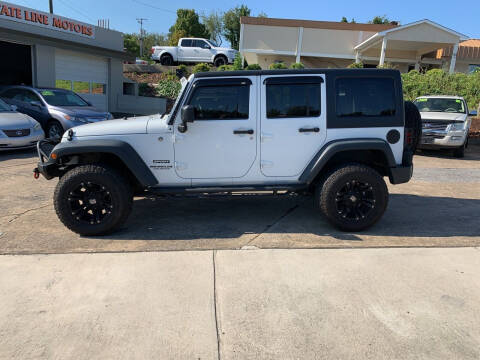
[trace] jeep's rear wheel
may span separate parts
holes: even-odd
[[[326,179],[322,186],[320,191],[317,191],[317,201],[321,209],[328,221],[341,230],[346,231],[361,231],[375,224],[381,217],[385,211],[388,203],[388,189],[382,176],[376,171],[370,167],[358,164],[352,164],[337,169]]]
[[[112,232],[125,222],[131,211],[133,200],[132,190],[127,180],[115,170],[101,165],[82,165],[71,170],[62,177],[56,187],[54,195],[54,204],[57,215],[64,225],[72,231],[82,235],[102,235]]]

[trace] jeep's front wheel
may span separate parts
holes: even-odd
[[[375,170],[367,166],[356,164],[340,167],[332,173],[323,183],[322,188],[317,191],[320,208],[330,223],[343,231],[361,231],[375,224],[381,217],[385,211],[388,203],[388,189],[382,176]]]
[[[131,211],[133,200],[132,190],[127,180],[118,171],[102,165],[81,165],[67,172],[60,180],[56,187],[54,195],[54,207],[59,218],[65,226],[75,233],[86,236],[107,234],[115,230],[125,222]]]

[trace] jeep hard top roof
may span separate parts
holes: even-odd
[[[392,74],[398,75],[400,71],[392,69],[344,69],[346,68],[338,69],[325,69],[319,68],[317,69],[295,69],[273,70],[250,70],[228,71],[206,72],[202,72],[194,74],[194,79],[199,78],[226,77],[238,77],[266,75],[301,75],[324,74],[329,74],[334,73],[344,75],[352,74],[353,75],[378,75],[382,74],[385,75],[389,74],[394,75]]]

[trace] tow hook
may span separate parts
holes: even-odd
[[[39,168],[35,168],[33,171],[33,173],[34,179],[38,179],[40,175],[40,173],[38,169]]]

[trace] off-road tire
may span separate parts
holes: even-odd
[[[220,55],[216,57],[214,61],[214,66],[218,68],[219,67],[223,65],[227,65],[228,64],[228,60],[225,56],[221,55]]]
[[[375,224],[383,215],[388,205],[388,189],[382,176],[374,169],[361,164],[349,164],[333,170],[323,183],[318,185],[320,188],[316,191],[315,200],[319,205],[320,209],[330,223],[342,231],[354,232],[363,230],[368,228]],[[349,212],[347,217],[345,211],[340,211],[343,205],[343,200],[337,199],[350,199],[350,193],[343,191],[349,186],[352,188],[359,187],[359,195],[356,190],[351,192],[358,203],[354,203],[357,207],[354,212]],[[366,205],[367,202],[372,205]]]
[[[116,170],[101,164],[90,164],[76,167],[72,169],[62,176],[55,189],[54,196],[54,205],[57,215],[64,225],[72,231],[84,236],[103,235],[113,232],[125,223],[132,209],[133,197],[132,189],[127,180]],[[86,186],[96,186],[101,187],[110,201],[108,206],[110,213],[105,213],[105,217],[98,223],[78,218],[74,212],[71,195],[77,197],[78,192],[76,190],[83,184]],[[87,201],[83,203],[89,205]]]
[[[165,54],[161,56],[160,61],[161,65],[168,66],[173,66],[174,64],[173,57],[169,54]]]
[[[411,130],[413,135],[412,140],[412,144],[408,146],[410,150],[414,153],[416,150],[420,141],[422,134],[422,124],[421,115],[418,109],[414,103],[410,101],[404,101],[405,121],[405,128]]]
[[[49,138],[60,138],[64,135],[65,130],[60,122],[56,120],[51,120],[47,122],[46,130],[46,137]]]

